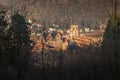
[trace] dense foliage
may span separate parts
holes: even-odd
[[[65,28],[67,27],[68,28],[70,24],[77,24],[83,27],[90,27],[95,28],[95,29],[99,27],[99,24],[106,23],[107,23],[108,18],[111,13],[111,4],[110,0],[90,0],[92,1],[86,0],[12,0],[10,3],[10,0],[3,0],[0,2],[3,2],[13,9],[14,10],[19,9],[22,14],[26,16],[30,19],[35,19],[42,24],[44,24],[49,27],[50,26],[54,23],[55,24],[57,24]],[[84,26],[82,25],[83,23],[84,25]]]
[[[117,80],[119,80],[120,78],[120,36],[119,38],[120,30],[120,17],[118,16],[117,9],[116,4],[117,6],[117,0],[113,0],[113,9],[112,13],[113,13],[108,22],[108,23],[105,34],[104,33],[103,47],[103,51],[105,55],[106,60],[105,61],[107,65],[109,65],[110,70],[111,68],[112,79]]]
[[[63,25],[63,24],[65,20],[65,25],[69,25],[69,23],[76,23],[78,20],[78,23],[82,22],[81,24],[85,25],[84,20],[84,16],[82,21],[78,18],[79,14],[85,14],[78,12],[80,7],[82,12],[82,8],[79,6],[83,4],[82,3],[82,0],[53,0],[49,1],[49,0],[17,0],[14,2],[20,1],[21,3],[16,5],[17,6],[21,5],[23,1],[23,6],[19,9],[19,11],[17,12],[12,13],[8,19],[7,16],[7,10],[2,8],[4,8],[5,7],[0,8],[0,80],[119,80],[120,78],[120,39],[119,35],[120,31],[120,21],[118,18],[114,18],[114,16],[113,16],[109,19],[108,23],[104,37],[102,49],[101,47],[95,47],[91,45],[89,47],[85,48],[79,48],[77,44],[71,45],[69,46],[67,51],[58,51],[46,50],[42,47],[42,52],[36,53],[32,53],[30,47],[29,33],[30,33],[28,26],[26,23],[25,17],[26,19],[32,10],[36,10],[34,11],[33,11],[30,17],[39,18],[38,16],[39,14],[40,18],[40,22],[44,24],[44,25],[48,25],[48,23],[58,23]],[[89,11],[93,12],[87,8],[88,12],[85,15],[89,16]],[[93,4],[92,1],[90,5],[84,4],[87,7]],[[30,3],[26,8],[24,5],[25,5],[30,2]],[[30,6],[31,11],[29,11],[28,6]],[[100,2],[97,0],[95,0],[95,2]],[[75,9],[78,5],[79,8]],[[87,19],[90,20],[90,21],[95,19]],[[36,13],[39,13],[36,17]],[[84,0],[83,2],[86,1],[87,3],[87,0]],[[109,0],[105,0],[106,2]],[[48,14],[50,13],[51,15]],[[48,19],[45,18],[47,17]],[[96,17],[95,20],[96,22]]]
[[[0,44],[0,58],[1,56],[0,61],[0,73],[4,76],[9,76],[7,77],[3,77],[2,80],[9,78],[8,79],[10,78],[10,80],[14,80],[15,79],[19,80],[21,79],[23,74],[24,74],[25,70],[27,70],[27,67],[29,63],[30,50],[29,46],[30,42],[29,37],[29,30],[26,24],[24,17],[20,15],[17,13],[15,13],[10,17],[11,21],[8,25],[8,23],[6,18],[7,14],[6,16],[7,11],[3,13],[3,12],[0,13],[1,15],[1,21],[0,19],[1,25],[0,24],[1,29],[0,36],[1,37]]]

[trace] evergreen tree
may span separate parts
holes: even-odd
[[[104,34],[103,49],[104,52],[106,56],[107,57],[104,57],[108,59],[105,59],[107,63],[110,63],[112,70],[113,75],[113,79],[116,80],[120,79],[120,41],[119,43],[120,37],[119,38],[120,30],[120,22],[119,18],[117,14],[117,7],[116,9],[117,5],[116,7],[117,0],[112,0],[113,2],[112,16],[110,18],[108,22],[108,23],[105,34]]]
[[[4,54],[5,50],[4,52],[5,43],[4,39],[6,34],[5,35],[6,31],[6,28],[8,24],[7,25],[7,20],[5,19],[6,13],[7,11],[5,9],[5,12],[3,8],[1,10],[1,6],[0,8],[0,67],[2,67],[5,63],[5,52]],[[5,8],[6,7],[2,6],[3,7]]]
[[[25,18],[16,12],[17,13],[14,13],[11,17],[11,21],[10,28],[8,32],[7,37],[9,40],[7,41],[8,43],[7,47],[8,51],[7,53],[9,53],[8,57],[7,61],[8,59],[8,64],[13,68],[15,69],[17,73],[16,76],[17,76],[16,78],[17,80],[21,80],[22,79],[24,75],[23,75],[28,66],[30,53],[29,50],[30,48],[29,43],[30,45],[29,34],[29,30],[26,24],[25,19]]]

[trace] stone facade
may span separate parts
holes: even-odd
[[[70,37],[74,37],[79,36],[79,34],[78,25],[71,25],[70,28],[70,35],[69,33]]]
[[[39,37],[37,42],[33,48],[33,52],[37,52],[41,50],[40,49],[43,47],[42,45],[42,41],[44,45],[45,50],[46,49],[50,49],[55,50],[53,49],[60,50],[62,49],[62,34],[58,32],[54,32],[50,33],[46,32],[48,33],[44,33]]]

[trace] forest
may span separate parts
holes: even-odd
[[[13,10],[19,10],[21,14],[25,15],[27,19],[35,19],[42,24],[47,26],[49,27],[53,24],[57,24],[65,28],[68,28],[70,24],[77,24],[81,26],[88,27],[97,28],[99,24],[107,23],[108,19],[111,14],[111,9],[112,9],[110,0],[94,0],[88,1],[90,0],[1,0],[1,4],[2,2],[5,6],[6,5]],[[118,10],[119,12],[119,9]]]
[[[116,0],[110,0],[112,1],[110,14],[107,13],[106,15],[100,15],[103,17],[107,15],[109,18],[107,22],[107,27],[104,34],[103,39],[102,46],[100,47],[95,47],[92,45],[90,45],[86,48],[77,47],[79,46],[77,44],[71,45],[70,45],[66,51],[53,51],[49,50],[47,51],[42,48],[42,51],[38,53],[32,53],[31,51],[32,47],[29,45],[33,42],[30,39],[30,29],[28,28],[30,25],[26,20],[31,17],[28,12],[25,10],[30,10],[29,9],[22,7],[17,10],[13,10],[13,9],[17,8],[12,6],[19,2],[21,3],[17,5],[16,6],[20,7],[23,3],[23,6],[31,2],[32,5],[37,6],[44,4],[47,8],[45,10],[45,13],[49,7],[47,4],[51,3],[52,6],[57,5],[62,5],[67,6],[70,7],[65,10],[65,11],[71,9],[71,10],[75,10],[74,8],[72,9],[72,7],[84,4],[81,2],[88,1],[86,0],[73,0],[75,1],[69,0],[33,0],[35,1],[29,0],[20,0],[22,1],[18,0],[17,1],[13,0],[4,0],[10,2],[9,7],[3,6],[8,3],[8,2],[4,2],[3,1],[4,5],[0,5],[0,80],[120,80],[120,36],[119,38],[120,30],[120,20],[118,8]],[[47,13],[52,10],[54,12],[50,12],[51,14],[46,14],[42,13],[45,9],[38,7],[32,7],[35,8],[40,8],[41,11],[35,10],[31,15],[33,15],[35,19],[39,20],[35,15],[42,15],[40,16],[44,18],[39,19],[44,21],[45,26],[48,26],[46,20],[51,21],[52,18],[55,22],[56,21],[60,24],[66,24],[70,24],[70,22],[66,23],[64,20],[68,19],[69,16],[75,14],[71,12],[69,15],[68,15],[62,12],[61,11],[61,16],[59,13],[59,17],[57,12],[55,13],[51,6]],[[77,18],[80,14],[76,14],[76,17],[71,16],[74,18],[75,23],[81,19]],[[103,0],[105,1],[109,4],[109,0]],[[92,15],[93,15],[94,10],[92,11],[90,10]],[[65,9],[63,6],[60,10]],[[60,20],[64,23],[60,23],[59,19]],[[57,8],[61,6],[60,6],[53,8],[53,9]],[[33,11],[35,9],[29,8]],[[89,17],[88,15],[88,18],[92,18],[92,16]],[[84,24],[88,23],[87,22],[86,20]],[[93,1],[97,3],[97,0]],[[99,2],[103,3],[102,0]],[[15,3],[10,3],[13,1]],[[51,13],[52,14],[54,14],[52,17]],[[68,16],[67,18],[64,16]],[[58,18],[60,17],[64,17],[62,18]],[[106,17],[104,20],[106,21]],[[55,3],[60,2],[57,4]],[[73,4],[73,6],[70,5]],[[69,4],[67,3],[70,2]],[[77,11],[80,9],[76,10]],[[48,16],[47,18],[45,17]],[[92,24],[95,22],[91,23]]]

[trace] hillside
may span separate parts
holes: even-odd
[[[107,23],[109,17],[111,13],[111,5],[110,0],[0,0],[0,4],[1,2],[2,4],[12,8],[14,10],[20,10],[20,14],[21,13],[31,19],[35,19],[42,24],[46,25],[47,26],[51,26],[53,23],[58,24],[66,27],[70,25],[68,24],[78,24],[82,26],[88,27],[92,27],[97,28],[95,27],[102,23]]]

